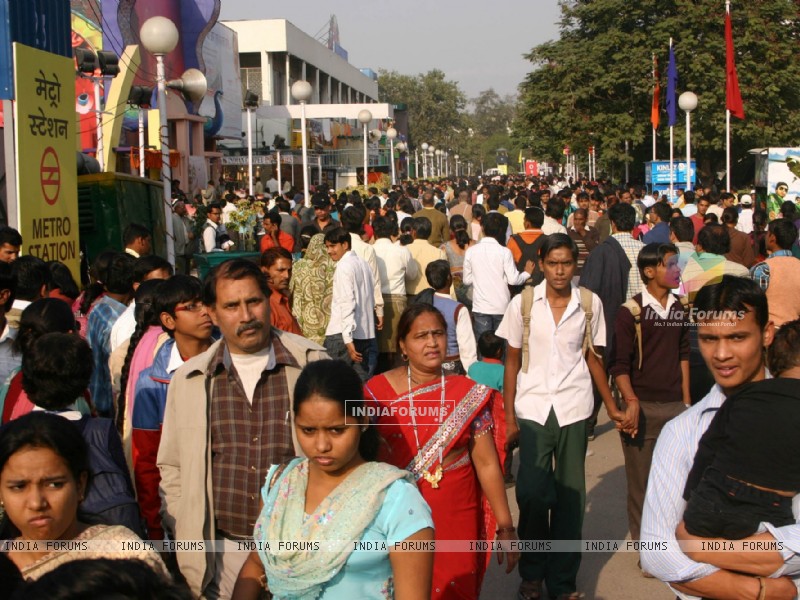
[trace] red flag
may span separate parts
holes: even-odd
[[[731,115],[741,119],[745,118],[744,110],[738,80],[735,63],[734,48],[731,18],[729,12],[726,12],[725,25],[726,51],[726,108],[730,111]]]
[[[655,55],[653,57],[653,66],[654,88],[651,112],[651,122],[653,129],[658,129],[660,121],[660,76],[658,70],[658,64]]]

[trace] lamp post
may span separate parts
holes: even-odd
[[[401,141],[396,146],[399,155],[398,157],[398,161],[402,166],[402,155],[408,148],[406,143]],[[400,172],[401,176],[403,172],[401,167]],[[407,166],[406,171],[408,171],[408,164]],[[408,163],[408,159],[406,162]],[[402,177],[399,178],[402,179]]]
[[[419,165],[418,154],[418,150],[415,146],[414,153],[414,159],[415,169],[414,176],[417,180],[419,177]],[[409,176],[410,178],[410,173]]]
[[[248,90],[247,91],[244,98],[244,103],[247,114],[247,132],[248,154],[248,183],[249,195],[253,196],[254,192],[253,177],[252,141],[252,109],[258,105],[258,95]]]
[[[691,177],[691,173],[690,169],[691,165],[691,133],[690,116],[691,112],[697,108],[698,102],[697,95],[690,91],[686,91],[679,96],[678,100],[678,104],[681,109],[685,111],[686,115],[686,189],[687,191],[692,189]]]
[[[421,148],[423,152],[423,176],[426,180],[428,177],[428,156],[427,158],[428,153],[429,145],[426,141],[421,144]]]
[[[442,150],[438,149],[435,152],[436,162],[437,176],[441,177],[441,171],[442,165],[441,160],[442,154]]]
[[[302,151],[303,173],[304,199],[306,208],[311,205],[309,194],[308,177],[307,138],[305,104],[311,98],[312,92],[312,88],[309,82],[301,80],[295,82],[291,88],[291,95],[301,104],[301,135]]]
[[[363,132],[363,177],[364,189],[367,190],[368,156],[368,126],[372,119],[372,113],[366,109],[362,109],[358,115],[358,121],[362,124]]]
[[[392,185],[396,185],[396,173],[394,155],[394,140],[397,136],[397,130],[393,127],[389,127],[386,132],[386,135],[389,140],[390,144],[390,157],[391,165],[392,181]]]
[[[164,62],[164,56],[172,51],[177,46],[179,39],[179,33],[174,23],[166,17],[156,16],[145,21],[140,30],[140,39],[144,47],[156,57],[158,101],[162,163],[161,170],[162,174],[165,220],[165,227],[167,238],[167,260],[171,265],[175,265],[174,245],[172,241],[174,237],[171,201],[171,184],[172,176],[169,149],[169,132],[167,114],[166,84]]]
[[[430,143],[429,147],[430,159],[430,167],[429,174],[431,178],[436,177],[435,168],[435,153],[436,149],[434,145]]]
[[[459,175],[459,155],[455,153],[454,157],[455,163],[455,176],[458,177]]]

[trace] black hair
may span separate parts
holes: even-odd
[[[118,253],[114,251],[105,251],[98,255],[94,261],[90,269],[90,275],[93,280],[85,290],[79,309],[80,313],[84,315],[88,314],[92,305],[105,291],[105,287],[104,283],[107,278],[108,267],[113,258]]]
[[[346,419],[351,416],[356,422],[346,424],[367,428],[360,435],[358,450],[361,457],[367,461],[373,461],[377,459],[380,438],[375,427],[368,422],[364,425],[360,424],[359,413],[364,406],[363,383],[354,369],[342,360],[319,360],[307,364],[300,374],[295,385],[293,400],[293,411],[296,416],[302,404],[313,396],[318,396],[339,404]]]
[[[341,226],[349,233],[360,235],[363,230],[363,225],[367,212],[363,204],[354,204],[344,210],[340,217]]]
[[[159,315],[165,312],[175,317],[175,308],[181,303],[201,300],[203,293],[203,286],[199,279],[188,275],[178,274],[167,280],[163,280],[158,289],[158,294],[155,301],[155,311]]]
[[[413,230],[414,230],[416,239],[427,240],[429,239],[432,232],[432,222],[426,217],[415,217],[413,223]]]
[[[673,233],[679,242],[692,242],[694,238],[694,225],[691,218],[681,216],[672,218],[669,223],[671,232]]]
[[[763,329],[769,323],[769,313],[766,294],[759,285],[749,278],[730,275],[723,275],[719,283],[709,283],[703,286],[696,295],[693,307],[697,313],[696,318],[705,314],[725,312],[743,312],[752,311],[759,327]]]
[[[269,211],[265,213],[264,218],[265,221],[269,221],[271,224],[276,225],[280,227],[282,223],[282,217],[278,212],[274,211]]]
[[[399,240],[401,245],[404,246],[410,245],[413,241],[412,233],[414,229],[414,224],[415,220],[414,217],[405,217],[399,227],[400,232],[401,234]]]
[[[514,199],[514,205],[516,209],[524,211],[527,207],[528,203],[527,202],[527,197],[519,193]]]
[[[426,266],[425,275],[429,285],[435,290],[440,290],[445,287],[449,287],[448,282],[452,277],[449,263],[445,260],[441,259],[432,261]]]
[[[774,236],[778,247],[784,250],[790,250],[798,237],[798,229],[792,221],[786,218],[780,218],[770,222],[768,226],[768,232]]]
[[[145,226],[135,223],[130,223],[124,230],[122,236],[123,245],[127,247],[137,239],[142,238],[146,239],[151,237],[151,232]]]
[[[545,212],[546,215],[560,222],[563,218],[566,208],[564,200],[557,196],[549,200]]]
[[[300,232],[300,238],[302,250],[306,250],[311,240],[318,232],[316,228],[312,225],[303,226]]]
[[[505,246],[505,239],[508,226],[508,220],[505,215],[495,212],[488,212],[481,223],[483,230],[485,236],[493,238],[502,246]]]
[[[392,221],[389,217],[377,216],[372,223],[375,239],[385,239],[397,234],[397,226],[396,221]]]
[[[49,287],[51,280],[51,273],[45,262],[39,258],[31,255],[27,255],[19,258],[12,263],[12,272],[16,279],[16,298],[21,300],[32,301],[41,297],[42,288]]]
[[[168,273],[170,277],[174,274],[174,270],[171,264],[165,259],[156,255],[148,255],[135,259],[133,267],[133,281],[136,283],[142,283],[151,272],[158,270],[164,270]]]
[[[676,246],[672,244],[655,243],[651,243],[642,247],[637,257],[637,267],[645,286],[650,280],[645,274],[645,269],[649,267],[657,267],[665,264],[664,260],[667,254],[678,254],[678,250]]]
[[[424,302],[417,302],[407,306],[401,315],[397,327],[397,337],[398,353],[400,350],[400,341],[403,341],[408,335],[416,319],[423,314],[434,314],[445,331],[447,330],[447,323],[445,318],[442,313],[431,304]]]
[[[484,206],[479,204],[474,204],[476,205],[472,205],[472,218],[480,223],[487,213],[487,212]]]
[[[327,244],[340,244],[347,243],[348,249],[352,249],[351,234],[341,227],[335,227],[329,229],[324,235],[324,242]]]
[[[480,336],[478,340],[478,348],[481,355],[486,358],[501,359],[505,345],[505,340],[501,338],[491,331],[485,331]]]
[[[702,248],[704,252],[720,255],[727,254],[730,250],[730,238],[727,230],[724,226],[717,224],[709,224],[702,228],[698,235],[698,243]]]
[[[5,304],[4,309],[6,311],[10,309],[14,301],[16,293],[16,281],[11,264],[0,261],[0,291],[7,290],[9,291],[9,297]]]
[[[36,340],[22,357],[22,388],[34,404],[48,411],[61,410],[72,404],[88,387],[93,368],[92,352],[87,342],[79,336],[69,333],[46,333]]]
[[[45,334],[55,332],[64,333],[77,332],[79,327],[69,306],[61,300],[54,298],[43,298],[33,302],[23,310],[20,319],[17,336],[13,345],[14,351],[23,356],[38,338]]]
[[[461,215],[453,215],[450,220],[449,226],[458,247],[463,250],[468,246],[471,240],[470,234],[467,230],[468,226],[466,219]]]
[[[290,252],[282,247],[278,246],[270,248],[263,252],[260,259],[260,263],[262,267],[268,268],[275,264],[278,259],[286,259],[292,262],[292,256]]]
[[[134,275],[134,267],[136,260],[134,257],[126,253],[116,253],[111,259],[109,263],[104,282],[105,288],[107,292],[117,294],[129,294],[133,291]]]
[[[794,367],[800,366],[800,319],[797,319],[783,324],[776,330],[772,343],[767,350],[767,365],[770,372],[774,377],[777,377],[787,370]]]
[[[58,261],[50,261],[47,264],[51,274],[51,279],[48,291],[58,289],[62,295],[74,301],[80,295],[80,291],[78,285],[74,279],[70,270],[65,264]]]
[[[239,258],[225,261],[212,269],[204,281],[203,302],[206,306],[212,307],[216,304],[217,296],[216,291],[217,285],[220,280],[240,280],[248,278],[254,279],[265,298],[270,298],[271,292],[265,278],[257,265],[247,259]]]
[[[7,226],[0,226],[0,246],[7,244],[18,247],[22,245],[23,242],[21,234],[14,228]]]
[[[151,326],[160,326],[160,314],[157,310],[157,300],[163,280],[146,280],[140,285],[135,294],[135,307],[134,312],[136,327],[130,339],[120,378],[120,384],[115,421],[121,436],[122,434],[125,415],[127,385],[130,372],[131,362],[136,349],[143,336]]]
[[[695,194],[692,190],[688,190],[684,192],[683,197],[684,202],[689,204],[693,204],[695,201]]]
[[[183,585],[173,582],[142,560],[129,559],[88,558],[68,562],[45,574],[37,580],[28,582],[20,587],[14,598],[30,600],[70,600],[78,598],[96,598],[120,600],[137,600],[145,598],[152,600],[189,600],[193,597],[188,589]]]
[[[544,212],[541,208],[536,206],[533,206],[526,209],[525,212],[524,221],[530,223],[531,226],[536,229],[540,229],[542,227],[544,220]]]
[[[788,200],[781,203],[780,209],[780,213],[783,217],[792,220],[796,215],[797,211],[797,207],[794,202]]]
[[[708,213],[703,217],[704,223],[704,224],[708,225],[709,224],[719,224],[719,219],[716,213]],[[703,200],[705,199],[700,199]]]
[[[574,261],[578,262],[579,251],[575,242],[569,235],[561,233],[556,233],[546,236],[539,250],[539,257],[543,262],[551,252],[559,248],[568,248],[571,252]]]
[[[43,448],[50,449],[63,460],[76,483],[80,481],[81,476],[85,474],[88,480],[90,473],[90,467],[87,444],[78,428],[58,415],[41,411],[34,411],[9,422],[0,428],[0,474],[2,472],[10,458],[19,451],[28,448]],[[18,529],[10,520],[6,513],[0,523],[0,539],[12,539],[21,535]]]
[[[668,224],[670,220],[672,209],[672,207],[666,203],[662,202],[657,202],[652,206],[650,210],[658,217],[659,221]]]
[[[609,218],[619,232],[628,232],[632,231],[636,223],[636,210],[632,205],[620,202],[620,203],[614,205],[608,210]]]

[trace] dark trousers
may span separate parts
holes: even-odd
[[[682,413],[686,408],[682,402],[658,403],[654,402],[640,401],[639,428],[636,438],[631,438],[628,434],[621,433],[622,444],[627,482],[627,507],[629,527],[633,540],[639,540],[644,499],[655,445],[660,432],[668,421]]]
[[[502,321],[504,315],[494,315],[478,313],[473,313],[473,327],[476,343],[479,339],[481,334],[487,331],[495,332]],[[478,358],[482,359],[480,352],[478,352]]]
[[[585,420],[562,427],[558,423],[552,408],[545,424],[519,419],[520,433],[520,467],[517,475],[516,496],[519,507],[519,538],[525,540],[581,540],[585,505],[585,456],[587,445]],[[550,595],[568,594],[576,591],[576,580],[581,560],[580,552],[523,553],[519,565],[520,576],[526,581],[544,580]]]
[[[344,361],[351,366],[358,374],[362,381],[366,382],[374,375],[377,364],[377,344],[375,339],[368,339],[364,340],[354,339],[353,342],[356,349],[362,356],[362,362],[358,363],[352,361],[341,334],[336,334],[331,336],[326,336],[324,346],[330,358]]]

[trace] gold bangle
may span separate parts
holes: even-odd
[[[503,533],[512,533],[516,532],[516,530],[514,526],[508,526],[510,527],[505,527],[497,529],[496,531],[496,535],[499,535]]]
[[[762,576],[756,577],[759,581],[760,588],[759,593],[757,600],[765,600],[766,596],[766,579]]]

